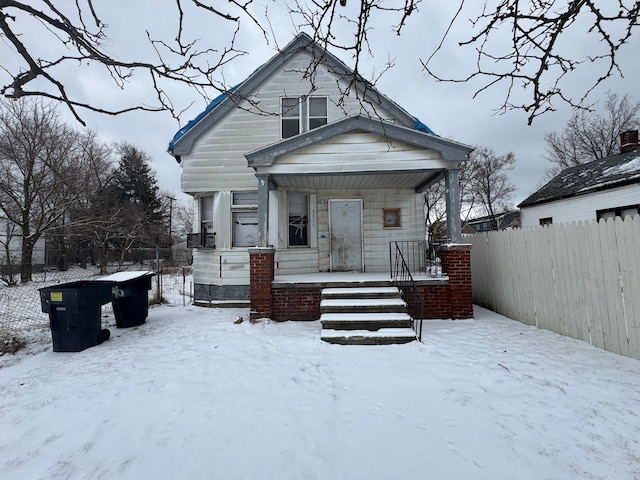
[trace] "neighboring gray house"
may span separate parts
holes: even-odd
[[[466,222],[475,232],[479,233],[498,230],[504,230],[510,228],[516,228],[520,227],[520,210],[512,210],[495,215],[495,224],[491,216],[485,216],[471,219]]]
[[[458,169],[472,148],[438,136],[413,116],[364,81],[348,86],[351,71],[337,58],[313,42],[309,36],[301,32],[292,42],[235,88],[212,102],[205,111],[175,135],[168,149],[182,167],[182,190],[193,197],[195,207],[194,232],[188,239],[193,249],[195,300],[218,302],[250,298],[249,248],[266,246],[275,249],[275,275],[310,274],[320,272],[389,272],[389,241],[394,240],[425,240],[423,191],[443,177],[450,187],[448,201],[449,222],[448,239],[460,240]]]
[[[640,212],[640,150],[638,144],[638,130],[621,133],[621,153],[585,164],[565,169],[545,185],[518,205],[521,210],[521,223],[522,227],[595,220],[636,215]]]

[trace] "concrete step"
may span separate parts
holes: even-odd
[[[401,312],[406,311],[406,303],[400,298],[331,298],[327,299],[321,299],[320,308],[321,313],[363,313],[368,312],[372,313],[381,312]]]
[[[363,330],[376,331],[385,328],[411,328],[412,324],[412,318],[406,313],[401,312],[381,313],[357,313],[352,312],[348,313],[326,313],[321,315],[320,321],[323,329],[350,330]]]
[[[330,299],[347,298],[400,298],[400,293],[397,287],[364,287],[342,288],[326,288],[322,290],[322,298]]]
[[[345,345],[379,345],[402,344],[411,342],[416,340],[415,332],[410,328],[386,328],[374,332],[366,330],[323,330],[321,336],[322,340],[329,343]]]

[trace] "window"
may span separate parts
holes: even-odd
[[[282,132],[282,138],[288,138],[296,135],[300,133],[300,99],[296,97],[287,97],[281,99]]]
[[[256,246],[258,242],[258,194],[256,190],[253,192],[232,192],[232,247],[245,247]]]
[[[309,115],[308,126],[309,130],[317,128],[327,124],[327,97],[311,97],[308,99],[309,107]]]
[[[629,206],[619,207],[615,208],[599,210],[596,211],[597,220],[600,221],[600,220],[615,219],[617,216],[623,219],[630,218],[640,213],[640,205],[631,205]]]
[[[539,221],[540,226],[543,226],[550,225],[554,222],[552,222],[552,217],[547,217],[545,218],[540,218]]]
[[[295,193],[288,193],[287,197],[288,209],[288,238],[289,246],[308,246],[308,225],[309,197],[307,194]]]
[[[290,138],[304,131],[308,131],[322,126],[327,124],[328,120],[328,112],[327,97],[307,97],[306,102],[303,97],[283,97],[281,100],[281,122],[282,138]]]
[[[213,232],[213,195],[209,195],[200,197],[200,232],[205,233],[209,232]]]
[[[216,234],[214,230],[214,209],[213,205],[214,195],[207,195],[199,197],[199,230],[197,233],[187,234],[187,248],[215,248]]]

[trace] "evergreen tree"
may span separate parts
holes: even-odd
[[[118,146],[117,150],[120,156],[119,164],[114,176],[115,191],[119,202],[128,214],[139,218],[143,228],[137,239],[136,246],[141,247],[152,247],[158,245],[163,245],[167,243],[168,230],[162,210],[162,204],[156,178],[148,163],[150,159],[147,154],[126,142]],[[137,223],[133,218],[133,223]]]

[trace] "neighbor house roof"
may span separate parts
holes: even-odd
[[[335,73],[344,76],[353,75],[353,71],[340,60],[313,41],[309,35],[303,32],[299,34],[284,48],[267,62],[257,69],[244,81],[220,95],[208,104],[207,108],[176,133],[168,145],[168,152],[174,156],[180,162],[180,155],[189,153],[196,138],[226,114],[235,104],[238,100],[247,96],[282,65],[290,55],[302,50],[308,49]],[[381,94],[362,78],[356,85],[368,100],[381,105],[403,124],[412,128],[432,135],[436,135],[431,129],[417,118],[411,115],[387,97]]]
[[[518,207],[528,207],[598,191],[604,190],[629,184],[640,182],[640,148],[632,151],[611,156],[584,164],[567,168],[542,187],[519,204]]]

